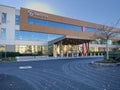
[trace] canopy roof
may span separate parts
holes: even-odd
[[[84,37],[72,36],[65,35],[61,37],[48,42],[49,46],[51,44],[57,44],[62,43],[64,45],[70,45],[68,44],[73,45],[78,45],[83,43],[84,42],[88,42],[93,40],[95,39],[86,38]]]

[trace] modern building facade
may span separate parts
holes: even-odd
[[[102,26],[102,25],[97,24],[89,22],[78,20],[61,16],[59,16],[42,12],[37,11],[24,8],[22,8],[19,10],[16,9],[16,8],[8,6],[0,5],[0,51],[14,52],[27,53],[41,53],[44,55],[52,55],[56,57],[59,56],[78,56],[81,54],[83,55],[87,55],[88,51],[104,51],[105,49],[105,42],[102,40],[95,38],[94,34],[98,32],[99,30],[95,28]],[[117,35],[116,40],[111,40],[113,41],[111,45],[109,46],[110,48],[111,49],[115,48],[119,49],[120,47],[120,43],[116,41],[118,41],[120,40],[120,36],[118,36]]]

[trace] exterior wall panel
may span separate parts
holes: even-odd
[[[20,13],[20,21],[21,19],[20,26],[20,30],[30,31],[37,32],[49,33],[56,34],[70,35],[75,36],[84,37],[84,39],[91,39],[92,41],[93,37],[92,39],[93,34],[91,33],[83,32],[85,33],[73,30],[68,30],[64,29],[56,28],[51,27],[43,26],[28,24],[28,20],[27,22],[28,16],[28,10],[30,9],[21,8]],[[35,12],[43,14],[48,16],[49,17],[39,16],[34,16],[36,15],[32,16],[29,16],[29,17],[41,19],[46,20],[57,22],[69,24],[81,26],[86,26],[86,24],[90,24],[87,26],[91,26],[94,24],[90,23],[89,23],[73,19],[63,17],[50,14],[39,12],[31,10],[33,11],[31,12]]]
[[[73,19],[65,17],[54,15],[46,13],[36,11],[28,9],[22,8],[21,7],[20,14],[20,21],[21,19],[20,26],[20,30],[30,31],[37,32],[49,33],[56,34],[70,35],[73,36],[84,37],[84,39],[88,39],[93,40],[95,39],[95,37],[94,33],[85,32],[81,32],[73,30],[69,30],[65,29],[57,28],[45,26],[36,25],[32,24],[28,24],[28,17],[40,19],[45,20],[57,22],[62,23],[74,25],[85,27],[94,28],[98,28],[96,29],[103,27],[102,25],[98,24],[96,24],[84,21]],[[33,14],[35,15],[29,15],[28,13],[29,11],[33,13],[35,13],[38,15]],[[116,37],[117,41],[118,40],[120,39]],[[114,30],[118,30],[116,29],[118,28],[114,29]]]
[[[6,38],[5,43],[8,45],[14,45],[15,37],[14,38],[15,34],[15,8],[11,7],[3,6],[1,4],[0,9],[1,14],[2,13],[6,13],[7,14],[7,18],[6,16],[7,19],[6,23],[1,23],[0,25],[0,29],[3,28],[7,29],[6,30]],[[0,42],[0,43],[4,43],[5,42]]]

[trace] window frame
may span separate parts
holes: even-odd
[[[2,22],[3,24],[7,23],[7,13],[2,12]]]

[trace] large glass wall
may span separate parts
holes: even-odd
[[[46,41],[47,42],[53,40],[62,36],[64,35],[52,34],[42,33],[34,32],[30,32],[18,30],[16,30],[15,33],[15,39],[18,40],[22,40],[35,41]]]
[[[96,39],[95,41],[91,41],[90,44],[106,44],[106,41],[102,39],[98,39],[100,38]]]
[[[1,45],[0,46],[0,52],[4,52],[5,50],[5,46]]]
[[[93,28],[86,27],[85,30],[85,32],[98,33],[100,32],[100,30]]]
[[[45,20],[38,19],[32,18],[29,17],[28,19],[28,23],[31,24],[39,25],[43,26],[47,26],[56,28],[60,28],[70,30],[74,30],[81,31],[81,27],[79,26],[68,24],[56,22]]]
[[[52,34],[42,33],[34,32],[30,32],[18,30],[16,30],[15,33],[15,40],[20,40],[31,41],[35,42],[33,41],[43,42],[47,42],[58,38],[63,36],[64,35]],[[39,52],[43,54],[44,55],[48,55],[48,45],[41,45],[43,46],[37,45],[16,45],[15,50],[17,51],[15,52],[26,53],[39,53]]]
[[[97,47],[91,47],[89,48],[89,52],[99,52],[97,51],[101,52],[99,51],[105,51],[105,47],[99,47],[95,46]]]
[[[39,53],[43,55],[47,55],[48,51],[48,46],[43,45],[45,46],[43,46],[31,45],[16,45],[15,47],[15,51],[20,53],[29,54],[33,53],[34,54],[39,54]]]
[[[118,37],[120,37],[120,33],[119,33],[115,35]]]
[[[15,15],[15,24],[18,25],[20,24],[20,16],[19,15]]]
[[[90,44],[104,44],[105,45],[106,44],[106,40],[102,39],[98,38],[100,39],[97,39],[93,41],[90,42]],[[108,40],[107,44],[108,42],[108,45],[120,45],[120,40]]]
[[[74,56],[72,57],[80,56],[82,53],[82,47],[79,45],[64,45],[54,44],[53,46],[49,46],[50,50],[49,48],[50,51],[49,52],[50,54],[48,55],[52,55],[56,57],[61,56],[67,57],[71,57]],[[52,49],[53,52],[51,52]]]

